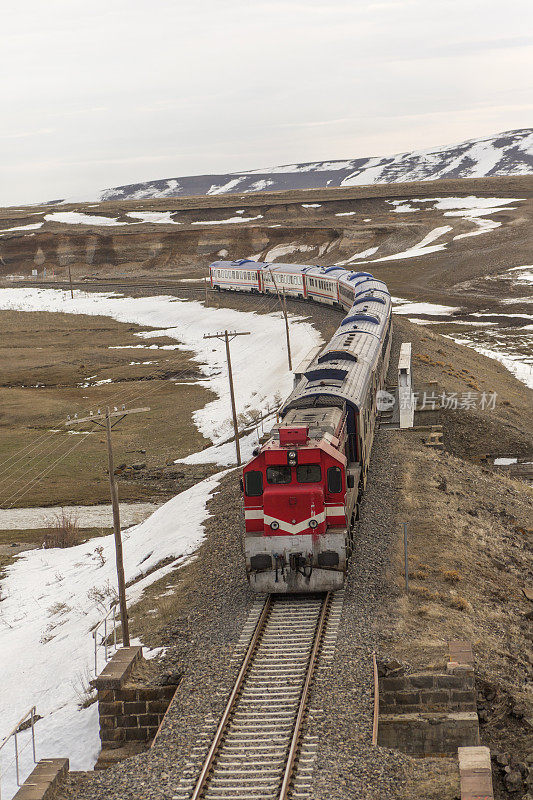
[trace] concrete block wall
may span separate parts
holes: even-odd
[[[142,647],[131,647],[120,649],[93,682],[98,691],[100,737],[103,748],[117,747],[126,742],[147,742],[154,738],[176,690],[176,685],[147,687],[132,685],[131,676],[135,666],[142,658]]]
[[[415,713],[476,711],[476,695],[474,671],[470,668],[450,673],[442,674],[430,671],[406,675],[385,677],[380,680],[380,712],[390,714],[410,714]]]

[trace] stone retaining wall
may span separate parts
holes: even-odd
[[[414,674],[382,678],[380,682],[380,712],[391,714],[410,713],[449,712],[476,711],[476,693],[474,672],[472,668],[459,670],[452,674],[441,674],[433,672],[423,672]]]
[[[135,666],[142,660],[142,647],[130,647],[119,650],[96,679],[92,682],[98,691],[100,734],[103,748],[117,747],[126,742],[149,742],[155,735],[176,690],[176,685],[147,687],[132,685],[131,675]]]

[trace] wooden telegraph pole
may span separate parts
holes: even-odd
[[[230,351],[229,342],[237,336],[244,335],[250,335],[250,332],[230,332],[226,330],[224,332],[210,335],[204,335],[204,339],[216,338],[225,340],[226,353],[228,368],[228,372],[229,386],[232,410],[234,432],[237,461],[237,465],[241,466],[241,458],[238,426],[234,390]]]
[[[208,280],[207,276],[204,280],[205,294],[205,306],[207,307],[209,306],[208,297]]]
[[[69,419],[64,423],[68,426],[83,423],[90,422],[106,429],[109,475],[115,545],[119,601],[123,644],[124,648],[130,646],[129,628],[126,599],[126,589],[120,521],[120,516],[117,487],[114,475],[114,463],[112,447],[111,430],[128,414],[150,411],[150,408],[138,408],[125,410],[124,405],[120,411],[115,407],[112,413],[107,406],[105,416],[105,424],[101,423],[103,418],[99,409],[97,415],[92,414],[88,417]],[[113,416],[118,418],[112,425],[110,420]]]
[[[71,300],[74,297],[73,292],[72,280],[70,264],[68,267],[69,282],[70,286]]]
[[[290,341],[290,335],[288,317],[286,303],[285,290],[283,286],[283,294],[281,295],[277,286],[272,270],[269,270],[272,281],[276,290],[285,322],[286,336],[288,363],[289,371],[292,371],[292,361]]]

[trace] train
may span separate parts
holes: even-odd
[[[293,390],[279,409],[278,421],[243,469],[241,484],[243,495],[245,532],[244,545],[247,577],[252,590],[259,593],[298,593],[335,591],[344,585],[349,557],[354,549],[354,530],[365,485],[378,413],[377,399],[384,388],[390,355],[392,332],[391,296],[384,282],[365,272],[353,272],[343,267],[256,262],[248,259],[233,261],[215,261],[209,268],[211,286],[214,290],[245,292],[262,295],[280,293],[307,301],[331,305],[347,312],[329,342],[309,355],[295,372]]]

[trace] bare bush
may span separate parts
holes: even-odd
[[[45,534],[43,541],[43,548],[47,549],[54,548],[67,548],[79,544],[81,538],[78,518],[73,514],[68,513],[62,508],[61,513],[56,515],[49,533]]]
[[[91,677],[89,669],[85,667],[85,670],[77,673],[75,678],[70,682],[78,699],[78,706],[81,710],[87,708],[97,701],[97,691],[91,684]]]

